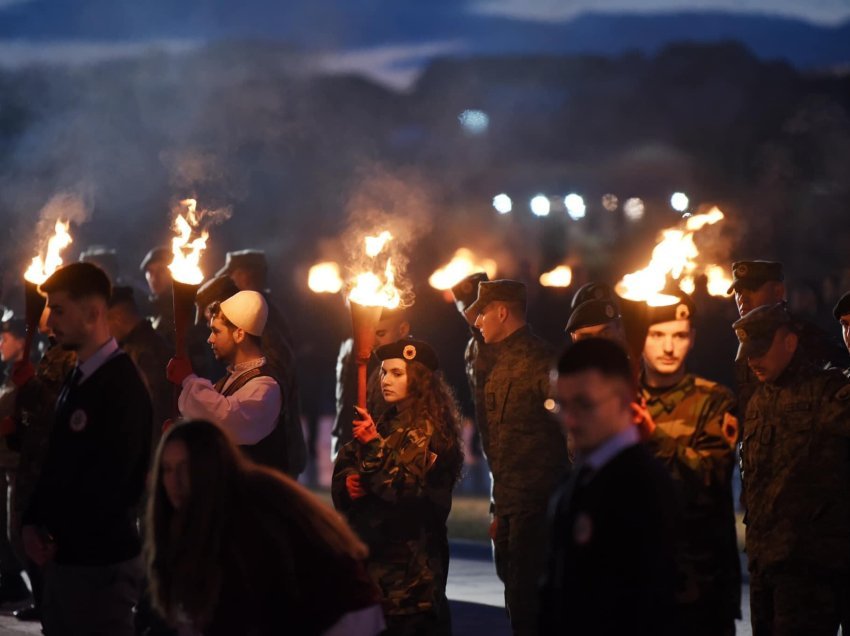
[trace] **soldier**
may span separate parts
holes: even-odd
[[[353,348],[354,344],[353,338],[348,338],[341,344],[336,367],[336,417],[332,433],[332,443],[331,448],[332,460],[335,460],[340,448],[352,439],[351,423],[356,416],[355,407],[357,387],[357,371]],[[373,351],[381,346],[395,342],[409,336],[411,330],[407,308],[383,309],[375,331],[375,339]],[[367,409],[375,417],[379,419],[385,405],[381,396],[379,376],[379,363],[373,355],[367,367]]]
[[[778,262],[759,260],[733,262],[733,282],[726,293],[733,294],[741,318],[754,308],[786,301],[786,289],[782,264]],[[836,346],[824,332],[814,325],[797,319],[797,332],[801,353],[806,355],[818,366],[832,365],[843,367],[850,366],[850,359],[842,348]],[[738,389],[738,407],[740,415],[745,413],[747,402],[759,383],[744,361],[737,361],[735,370]]]
[[[838,320],[841,327],[842,338],[846,348],[850,351],[850,292],[846,292],[838,301],[833,310],[833,314],[836,320]],[[850,366],[845,368],[845,375],[850,376]]]
[[[427,343],[411,339],[404,339],[377,349],[376,353],[381,362],[381,386],[383,398],[389,406],[377,425],[367,411],[357,408],[360,419],[353,424],[353,439],[341,449],[334,468],[332,491],[335,507],[346,514],[351,525],[369,547],[368,570],[382,591],[388,636],[415,634],[452,634],[445,590],[448,572],[446,555],[447,539],[446,520],[451,508],[453,488],[459,477],[463,462],[460,438],[460,416],[451,391],[439,372],[438,356]]]
[[[286,425],[283,382],[275,376],[263,353],[261,336],[266,325],[267,307],[261,294],[251,291],[243,291],[220,303],[214,303],[210,310],[211,317],[209,342],[217,358],[227,363],[229,373],[215,384],[194,374],[189,358],[178,356],[170,359],[167,370],[169,380],[182,388],[178,402],[180,414],[186,419],[201,419],[213,422],[225,429],[248,456],[256,462],[286,472],[290,472],[288,442],[291,438],[285,429]]]
[[[644,303],[620,297],[609,284],[598,282],[588,282],[577,290],[571,301],[571,308],[573,312],[582,304],[590,300],[599,301],[607,301],[613,303],[619,315],[619,325],[627,350],[632,360],[638,360],[643,348],[646,330],[644,313],[645,309]]]
[[[567,473],[569,466],[566,440],[544,405],[550,395],[549,376],[553,358],[552,348],[532,332],[526,320],[526,286],[522,283],[508,279],[479,283],[478,296],[467,312],[477,315],[475,323],[487,345],[493,347],[494,361],[484,387],[488,436],[484,450],[489,459],[493,480],[494,515],[491,528],[497,572],[505,584],[506,605],[515,634],[537,634],[539,604],[537,584],[544,567],[547,528],[545,514],[548,501],[558,483]]]
[[[158,247],[149,251],[143,259],[140,265],[140,270],[146,279],[150,293],[149,299],[153,306],[153,314],[151,318],[151,322],[154,329],[169,345],[173,351],[174,345],[174,320],[172,290],[172,277],[168,266],[172,259],[171,249],[164,247]]]
[[[126,286],[113,287],[107,316],[111,333],[125,353],[129,356],[139,370],[151,397],[154,415],[153,426],[153,448],[157,446],[163,424],[171,415],[173,392],[165,374],[165,368],[170,356],[168,345],[154,330],[150,322],[142,316],[135,301],[133,288]]]
[[[640,392],[650,416],[644,423],[649,428],[646,443],[655,456],[667,467],[676,485],[684,510],[684,534],[677,561],[678,567],[677,611],[681,628],[689,634],[711,636],[735,636],[735,618],[740,618],[740,563],[738,555],[732,488],[732,476],[738,432],[737,420],[731,413],[736,402],[730,390],[713,382],[686,372],[685,362],[694,344],[694,306],[690,298],[683,295],[678,303],[661,307],[648,307],[648,330],[643,353]]]
[[[746,547],[749,562],[751,614],[754,636],[777,634],[835,634],[846,608],[850,568],[850,499],[846,494],[850,476],[850,387],[840,370],[819,368],[802,352],[796,326],[783,303],[756,307],[733,325],[740,344],[736,360],[745,360],[760,382],[747,407],[742,450],[743,502],[745,507]]]

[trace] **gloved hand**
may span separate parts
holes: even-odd
[[[184,380],[190,375],[194,373],[189,359],[184,356],[178,355],[170,359],[167,366],[167,379],[174,384],[178,386],[182,386]]]
[[[634,401],[631,405],[633,413],[633,420],[640,434],[642,440],[645,441],[651,438],[656,428],[656,425],[646,406],[645,400],[641,399],[640,403]]]
[[[367,493],[365,489],[363,488],[359,474],[354,473],[346,476],[346,488],[350,498],[354,500],[364,497]]]
[[[29,360],[22,360],[14,363],[10,378],[16,388],[21,388],[35,376],[35,369]]]
[[[360,443],[365,445],[374,440],[379,438],[376,426],[370,415],[365,409],[356,406],[354,407],[362,419],[353,421],[353,437]]]

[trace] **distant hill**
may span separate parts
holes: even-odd
[[[783,59],[801,68],[826,67],[850,64],[850,21],[836,27],[819,26],[799,20],[766,15],[716,12],[682,12],[647,14],[587,13],[565,23],[530,22],[468,13],[461,2],[437,0],[427,3],[400,3],[388,0],[365,3],[336,0],[312,3],[289,3],[276,0],[244,0],[238,4],[225,0],[148,1],[128,0],[28,0],[0,10],[0,40],[37,41],[60,40],[107,41],[140,41],[163,38],[210,40],[259,38],[282,41],[312,51],[340,50],[441,41],[457,41],[466,54],[618,54],[633,50],[652,54],[673,41],[713,42],[736,39],[763,59]]]

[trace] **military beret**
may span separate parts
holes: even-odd
[[[109,302],[109,307],[113,307],[121,303],[129,303],[135,305],[134,289],[129,286],[114,286],[112,289],[112,293]]]
[[[836,320],[840,320],[842,316],[850,314],[850,292],[847,292],[839,299],[833,310],[833,314]]]
[[[198,289],[195,296],[195,303],[204,311],[211,304],[216,301],[221,302],[234,295],[240,290],[229,276],[218,276],[204,282]]]
[[[609,323],[619,319],[621,315],[617,304],[609,300],[597,299],[591,299],[582,303],[572,311],[565,329],[568,334],[582,328]]]
[[[243,269],[256,270],[264,272],[267,270],[267,262],[265,252],[261,250],[251,249],[227,252],[224,265],[216,274],[217,277],[231,274],[235,269]]]
[[[733,263],[732,269],[733,281],[727,292],[729,294],[733,293],[739,285],[747,289],[756,289],[768,281],[784,281],[783,267],[781,263],[777,262],[761,260],[754,260],[752,261],[740,261]]]
[[[411,338],[406,338],[380,347],[376,350],[376,354],[380,361],[391,359],[401,359],[420,362],[432,371],[436,371],[439,367],[439,361],[436,353],[432,347],[423,341],[416,340]]]
[[[476,300],[478,295],[478,287],[480,282],[489,280],[488,276],[484,271],[467,276],[454,286],[451,289],[456,307],[460,313],[465,313]]]
[[[173,256],[171,249],[166,247],[158,247],[150,250],[141,261],[139,268],[142,273],[144,273],[150,264],[162,262],[169,264],[171,263]]]
[[[468,307],[467,311],[476,314],[480,313],[492,302],[499,301],[520,303],[525,307],[527,300],[527,291],[524,283],[517,281],[504,279],[492,281],[483,281],[478,284],[478,294],[476,300]]]
[[[576,292],[571,301],[571,308],[574,309],[588,300],[607,300],[617,303],[618,297],[611,286],[605,283],[597,282],[588,282],[579,288]]]
[[[9,333],[19,339],[26,337],[26,321],[22,318],[13,317],[2,322],[0,326],[0,332]]]
[[[764,356],[771,347],[776,330],[783,325],[791,327],[793,322],[784,302],[773,304],[763,305],[752,310],[732,325],[740,344],[736,358],[736,362],[752,357]]]
[[[660,306],[647,306],[647,320],[646,324],[650,325],[678,320],[693,320],[696,312],[695,305],[693,301],[689,295],[679,292],[677,302],[668,305]]]

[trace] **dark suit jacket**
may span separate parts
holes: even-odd
[[[542,587],[541,633],[565,635],[659,635],[674,634],[675,554],[679,510],[672,482],[667,472],[642,445],[634,445],[616,455],[584,484],[568,482],[555,493],[550,506],[551,530],[550,555]]]

